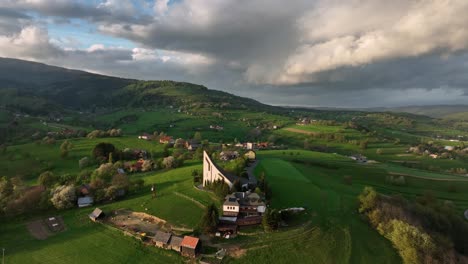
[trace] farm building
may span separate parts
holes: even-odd
[[[89,213],[89,218],[93,221],[95,222],[101,218],[105,216],[105,215],[101,209],[97,208],[96,207],[90,215]]]
[[[238,179],[240,180],[241,184],[246,184],[247,180],[244,178],[239,177],[233,174],[226,172],[225,172],[214,163],[206,152],[205,150],[204,152],[203,165],[203,186],[205,186],[210,183],[220,180],[224,181],[230,188],[232,188],[234,181]]]
[[[155,243],[156,247],[164,248],[168,248],[170,239],[171,239],[171,233],[164,232],[160,231],[156,231],[156,233],[152,240]]]
[[[82,208],[83,207],[87,207],[92,205],[94,201],[92,197],[90,196],[84,196],[86,197],[82,197],[78,198],[78,199],[77,203],[78,207]]]
[[[170,241],[169,240],[169,245],[170,249],[174,250],[175,251],[180,252],[181,250],[181,244],[183,239],[180,237],[172,235]]]
[[[250,161],[252,161],[256,159],[256,152],[252,150],[250,150],[248,151],[243,155]]]
[[[183,256],[190,257],[195,257],[200,253],[201,249],[201,243],[199,239],[195,237],[187,236],[185,236],[182,241],[181,244],[181,253]]]

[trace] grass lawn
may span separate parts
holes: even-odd
[[[273,192],[272,207],[279,208],[303,206],[307,208],[307,217],[312,224],[289,230],[282,230],[269,234],[262,235],[255,241],[247,244],[248,251],[244,257],[238,260],[230,260],[234,263],[246,262],[251,263],[397,263],[401,261],[389,242],[382,237],[361,220],[356,212],[356,198],[363,186],[356,186],[350,187],[341,183],[340,176],[336,177],[332,173],[336,170],[317,166],[292,163],[284,159],[291,159],[288,153],[280,160],[281,151],[258,152],[261,160],[256,170],[257,174],[264,171]],[[331,154],[312,152],[300,152],[303,158],[320,159],[325,163],[343,162],[342,157]]]
[[[8,221],[0,225],[0,247],[6,247],[6,263],[136,263],[181,263],[185,260],[174,252],[143,246],[133,238],[126,237],[120,232],[102,225],[91,222],[87,216],[94,208],[85,208],[81,209],[74,209],[61,212],[52,212],[34,218],[44,218],[55,215],[62,215],[68,230],[41,241],[35,239],[27,232],[25,224],[33,219],[24,219],[20,221]],[[144,179],[148,189],[128,197],[124,200],[104,205],[97,205],[105,211],[122,208],[126,208],[136,211],[142,211],[156,216],[166,220],[173,225],[189,228],[193,228],[197,226],[204,210],[198,203],[205,205],[212,203],[219,203],[211,193],[200,191],[193,187],[191,172],[195,169],[201,170],[201,166],[196,164],[164,172],[150,173],[130,176],[134,177],[140,177]],[[151,184],[155,184],[157,191],[157,198],[152,199],[149,189]],[[186,197],[178,196],[176,192],[181,193]]]
[[[32,143],[10,146],[5,154],[0,154],[0,166],[3,170],[1,175],[10,176],[14,176],[19,175],[23,176],[25,180],[32,183],[36,180],[40,173],[46,170],[50,170],[59,175],[66,173],[78,173],[80,170],[78,166],[78,160],[86,156],[90,157],[93,147],[101,142],[112,143],[117,148],[122,150],[126,148],[137,149],[143,149],[149,152],[162,152],[164,146],[158,142],[141,140],[134,136],[126,136],[122,137],[89,139],[83,138],[69,140],[74,145],[67,158],[60,158],[60,146],[63,141],[58,141],[53,145],[48,145]]]

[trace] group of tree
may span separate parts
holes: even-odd
[[[227,194],[229,194],[230,190],[229,185],[226,184],[223,180],[219,179],[212,182],[208,182],[205,184],[205,188],[214,192],[217,197],[221,200],[224,199]]]
[[[460,216],[456,212],[452,204],[450,203],[438,201],[430,192],[418,198],[415,202],[410,202],[399,196],[386,196],[378,194],[372,187],[366,187],[359,196],[360,207],[359,212],[364,214],[374,228],[382,235],[391,241],[401,256],[404,263],[463,263],[459,261],[466,258],[468,254],[468,223]]]
[[[68,155],[70,151],[74,147],[72,143],[68,140],[66,140],[61,144],[60,149],[60,155],[62,158],[66,158]]]
[[[272,190],[268,183],[266,179],[265,173],[266,172],[262,171],[259,176],[257,181],[257,185],[256,192],[259,193],[263,193],[265,198],[267,201],[271,200],[272,196]]]
[[[270,208],[266,210],[262,217],[262,225],[264,229],[266,232],[270,232],[277,229],[278,228],[281,221],[281,215],[277,209],[270,209]]]
[[[30,187],[26,186],[20,177],[16,176],[11,178],[5,177],[0,178],[0,215],[5,215],[12,216],[25,213],[31,213],[47,208],[48,204],[49,204],[48,197],[45,192],[45,188],[40,186]]]
[[[100,130],[95,130],[89,133],[88,133],[86,137],[89,139],[101,138],[106,137],[118,137],[122,136],[122,130],[120,129],[111,129],[106,131]]]
[[[219,220],[219,213],[217,208],[214,204],[210,204],[205,210],[204,214],[201,220],[200,226],[203,232],[206,233],[214,233],[216,230]]]

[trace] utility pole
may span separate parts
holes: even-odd
[[[2,264],[5,264],[4,259],[4,257],[5,253],[4,255],[5,251],[5,248],[2,248]]]

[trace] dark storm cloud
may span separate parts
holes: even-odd
[[[153,3],[140,0],[104,0],[85,4],[80,1],[52,0],[29,0],[9,1],[0,2],[0,50],[0,55],[38,60],[57,65],[83,69],[101,73],[140,79],[170,79],[200,83],[212,88],[254,98],[266,103],[303,105],[368,106],[428,103],[468,103],[468,32],[466,28],[468,24],[468,2],[461,0],[412,1],[396,0],[390,3],[384,0],[316,1],[295,0],[291,1],[270,0],[244,1],[194,0],[175,1],[157,0]],[[84,20],[95,25],[99,33],[133,41],[136,49],[98,45],[85,49],[66,49],[56,46],[47,36],[47,28],[31,24],[45,19],[51,23],[68,23],[72,17]],[[39,19],[28,17],[31,13],[39,15]]]

